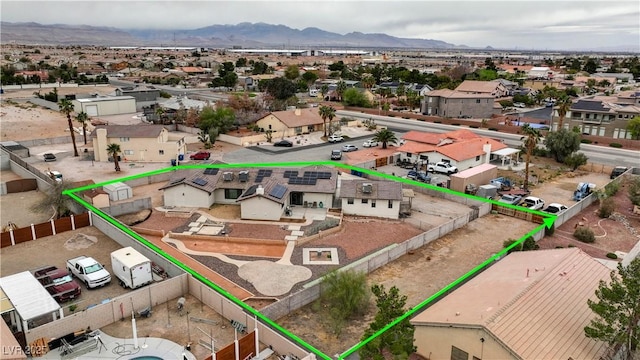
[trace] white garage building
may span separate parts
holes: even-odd
[[[110,96],[108,97],[86,98],[72,100],[75,112],[84,112],[90,116],[102,116],[135,113],[136,111],[136,99],[132,96]]]

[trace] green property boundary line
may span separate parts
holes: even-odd
[[[250,163],[242,164],[197,164],[179,165],[80,187],[63,191],[63,194],[67,195],[103,219],[143,244],[188,273],[243,309],[270,326],[276,329],[302,347],[323,359],[330,360],[334,358],[323,353],[294,334],[285,329],[208,279],[174,258],[155,245],[117,221],[110,216],[79,197],[76,193],[114,183],[136,179],[179,170],[214,168],[224,169],[262,167],[291,167],[322,166],[337,167],[350,170],[350,171],[427,188],[456,196],[464,197],[472,200],[493,203],[504,207],[539,215],[543,217],[543,223],[532,230],[510,245],[492,256],[414,307],[366,339],[339,355],[338,359],[344,359],[400,322],[419,312],[437,299],[476,274],[520,244],[526,239],[546,227],[551,229],[557,216],[538,211],[475,196],[395,176],[344,164],[326,161],[312,161],[307,162]]]

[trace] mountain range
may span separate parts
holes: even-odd
[[[377,48],[445,49],[468,48],[463,45],[455,45],[440,40],[400,38],[381,33],[369,33],[353,32],[343,35],[312,27],[300,30],[281,25],[245,22],[234,25],[213,25],[196,29],[155,30],[151,29],[122,29],[110,27],[98,27],[86,25],[69,25],[61,24],[45,25],[31,22],[23,23],[0,22],[0,31],[3,43],[9,43],[51,45],[87,45],[110,46],[172,46],[262,48],[268,47],[293,48],[304,46]]]

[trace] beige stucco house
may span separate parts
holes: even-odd
[[[236,168],[224,169],[215,168],[213,163],[211,168],[178,171],[166,185],[161,188],[165,206],[208,208],[215,204],[232,204],[241,206],[241,215],[242,219],[267,220],[279,220],[289,206],[297,206],[313,208],[329,208],[333,206],[333,201],[337,186],[337,170],[323,166],[311,166],[299,168],[288,168],[240,169]]]
[[[595,293],[600,281],[610,279],[610,269],[577,248],[516,252],[510,254],[413,318],[410,322],[415,326],[414,339],[418,354],[431,359],[599,359],[607,349],[606,343],[587,338],[584,333],[584,328],[594,316],[587,304],[588,299],[596,300]]]
[[[471,94],[486,94],[490,95],[494,98],[499,98],[507,96],[509,92],[506,86],[502,83],[498,81],[485,81],[469,80],[465,80],[454,90],[461,92]]]
[[[300,135],[323,130],[323,121],[316,106],[312,108],[298,109],[292,110],[272,112],[257,121],[256,124],[265,131],[269,130],[273,130],[273,138],[277,138]]]
[[[75,99],[71,101],[74,106],[74,109],[76,113],[84,112],[91,117],[135,113],[136,111],[136,99],[132,96],[104,96],[106,97],[86,98]]]
[[[110,126],[98,126],[92,134],[93,140],[94,160],[101,162],[110,161],[110,156],[107,152],[107,146],[112,143],[119,144],[121,149],[120,158],[125,161],[168,162],[174,159],[178,159],[179,155],[186,153],[186,144],[183,136],[172,137],[166,127],[159,125],[112,125]]]
[[[400,154],[400,159],[404,160],[420,165],[439,162],[448,162],[457,167],[459,172],[482,164],[488,163],[496,154],[499,150],[507,149],[506,145],[494,139],[483,137],[465,129],[444,133],[430,133],[418,131],[409,131],[401,138],[406,142],[397,149]]]
[[[342,210],[345,215],[354,215],[398,219],[400,211],[400,204],[403,198],[402,184],[398,182],[388,181],[348,180],[342,180],[340,183],[340,195],[342,206]]]
[[[421,104],[421,110],[424,115],[445,117],[452,118],[462,118],[466,117],[475,118],[490,118],[494,113],[498,113],[501,111],[495,107],[495,96],[490,93],[478,93],[468,92],[446,89],[439,89],[427,93]]]

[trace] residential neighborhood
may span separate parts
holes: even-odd
[[[637,54],[609,52],[588,53],[477,49],[376,49],[210,48],[199,46],[100,46],[3,43],[0,128],[1,221],[0,280],[2,359],[124,358],[129,359],[364,359],[375,358],[440,359],[632,359],[638,353],[636,340],[619,341],[618,335],[638,332],[638,320],[624,312],[639,306],[621,301],[610,319],[603,316],[608,286],[628,277],[637,282],[640,247],[640,64]],[[41,279],[43,268],[60,271],[55,288]],[[616,336],[595,329],[616,318]],[[135,271],[144,272],[145,282],[133,286]],[[78,291],[60,296],[60,289],[74,284]],[[136,263],[113,261],[119,256],[135,258]],[[537,207],[530,207],[525,199],[538,199]]]

